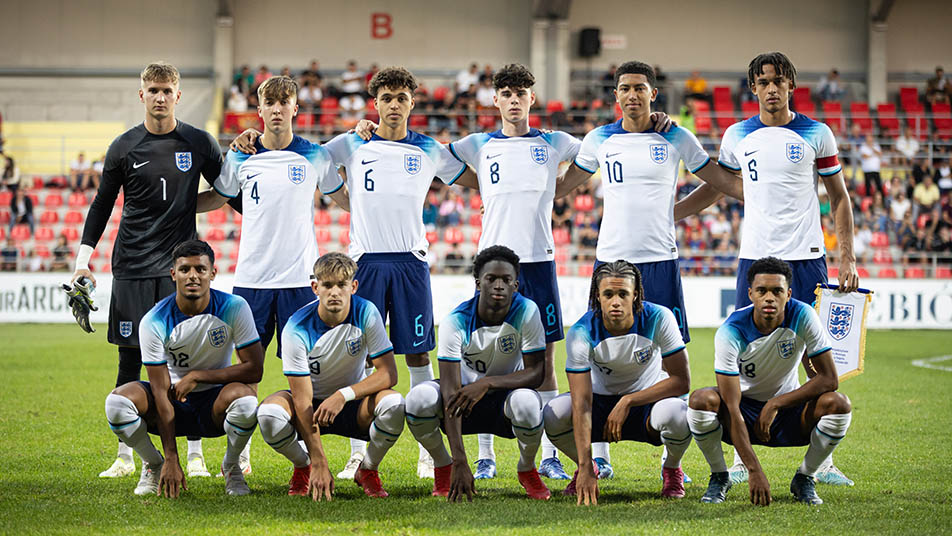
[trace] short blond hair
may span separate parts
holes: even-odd
[[[180,75],[176,67],[168,63],[161,61],[151,63],[144,68],[140,74],[140,78],[143,85],[150,82],[167,82],[177,86],[179,85]]]
[[[314,276],[317,281],[341,281],[352,280],[357,270],[357,264],[348,256],[339,252],[331,252],[320,257],[316,262],[313,269]]]
[[[298,91],[298,85],[295,80],[287,76],[274,76],[264,81],[259,87],[257,91],[259,103],[263,103],[267,99],[274,101],[280,101],[284,99],[294,99],[296,102]]]

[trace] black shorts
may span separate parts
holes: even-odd
[[[107,340],[115,345],[138,347],[139,343],[138,334],[139,322],[143,316],[150,311],[157,302],[176,292],[176,286],[170,276],[141,279],[113,279],[109,315]]]
[[[174,411],[175,433],[176,437],[186,436],[191,437],[219,437],[225,434],[223,426],[215,423],[213,415],[213,405],[224,386],[218,386],[199,392],[192,392],[187,395],[184,403],[176,400],[172,400]],[[159,436],[159,429],[152,423],[147,423],[149,433]],[[155,398],[150,383],[145,381],[138,382]]]
[[[504,407],[511,390],[500,389],[487,392],[485,396],[476,403],[468,416],[462,418],[461,423],[462,435],[481,434],[489,434],[510,439],[515,438],[512,428],[512,423],[505,415]],[[445,430],[444,421],[441,421],[441,429]]]
[[[330,426],[319,426],[320,435],[332,434],[360,440],[369,441],[369,429],[361,429],[358,424],[358,411],[363,399],[357,399],[345,403],[344,407],[336,417]],[[320,405],[325,400],[316,398],[311,401],[315,412]]]
[[[647,427],[653,403],[630,408],[627,419],[622,427],[622,440],[643,442],[658,446],[663,443],[659,439],[655,439],[648,435]],[[604,427],[608,417],[623,395],[601,395],[593,392],[592,407],[592,421],[591,442],[604,442]]]
[[[784,447],[809,445],[810,439],[809,434],[803,435],[801,427],[801,419],[806,403],[791,407],[780,409],[770,427],[770,440],[766,443],[760,440],[756,434],[755,429],[762,409],[766,402],[759,401],[748,397],[742,397],[739,406],[744,419],[751,445],[763,445],[771,447]],[[723,431],[722,441],[733,446],[729,427],[724,426]]]

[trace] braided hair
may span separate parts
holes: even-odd
[[[633,313],[637,315],[641,313],[643,309],[643,294],[642,275],[638,268],[633,264],[623,260],[618,260],[613,262],[602,264],[593,273],[589,299],[589,308],[594,311],[600,317],[602,313],[599,298],[599,284],[603,279],[611,277],[628,278],[632,280],[634,284],[636,295],[633,305]]]

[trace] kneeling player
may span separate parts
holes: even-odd
[[[531,498],[546,500],[551,494],[539,477],[534,460],[540,444],[542,432],[542,401],[535,389],[542,383],[544,372],[545,334],[537,305],[516,292],[518,288],[519,256],[505,246],[491,246],[480,252],[474,261],[473,273],[478,291],[477,296],[461,304],[440,324],[438,353],[440,380],[425,382],[412,388],[407,397],[407,418],[409,427],[414,436],[433,458],[435,467],[434,496],[447,496],[450,501],[472,499],[474,480],[462,441],[462,434],[488,433],[507,438],[517,438],[520,454],[517,470],[518,480]],[[441,424],[447,435],[453,457],[446,451],[440,431]]]
[[[675,317],[669,309],[643,300],[644,293],[640,271],[631,263],[621,260],[599,266],[593,274],[589,311],[568,331],[566,370],[571,391],[552,400],[544,410],[546,433],[556,446],[579,465],[575,477],[563,493],[578,496],[577,504],[596,504],[598,489],[591,449],[592,442],[630,440],[665,446],[668,452],[662,467],[663,486],[661,496],[676,498],[684,497],[683,476],[679,463],[691,440],[686,418],[686,402],[678,397],[688,393],[690,382],[688,356]]]
[[[179,488],[187,489],[176,446],[176,436],[210,437],[227,436],[227,447],[222,466],[228,495],[245,495],[250,493],[239,465],[239,455],[255,429],[257,397],[250,384],[260,382],[263,368],[263,353],[249,305],[242,298],[209,288],[215,276],[214,253],[206,242],[193,240],[179,244],[173,252],[172,278],[177,292],[157,303],[140,321],[139,334],[143,362],[147,367],[149,382],[131,382],[117,388],[106,398],[105,411],[110,426],[123,442],[135,450],[143,460],[142,474],[134,492],[138,495],[157,493],[173,498],[179,496]],[[160,435],[165,456],[155,450],[148,433]],[[232,348],[236,348],[239,364],[231,365]]]
[[[721,446],[721,440],[733,445],[749,471],[750,498],[754,504],[767,505],[772,501],[769,484],[750,444],[778,447],[809,445],[802,463],[793,478],[790,489],[796,500],[810,504],[822,504],[815,490],[814,475],[845,435],[851,420],[851,403],[845,395],[836,392],[838,380],[827,335],[812,307],[791,297],[792,270],[787,263],[772,256],[756,260],[747,271],[748,295],[752,304],[734,312],[718,330],[715,337],[715,369],[717,386],[696,390],[690,397],[688,418],[691,430],[712,471],[708,488],[701,501],[711,503],[723,502],[731,485]],[[801,360],[806,368],[810,362],[817,373],[804,384],[799,386],[797,365]]]
[[[379,312],[372,303],[354,295],[358,284],[354,279],[357,267],[353,260],[341,253],[328,253],[315,262],[312,288],[318,299],[300,309],[291,316],[282,334],[282,361],[291,391],[280,391],[267,397],[258,409],[258,421],[262,436],[268,444],[294,464],[288,495],[312,495],[314,500],[331,499],[334,483],[321,440],[321,434],[334,434],[369,441],[366,454],[354,476],[355,481],[370,497],[387,497],[377,471],[380,462],[402,432],[405,418],[403,396],[389,388],[398,382],[392,347]],[[365,378],[365,368],[368,357],[377,369]],[[299,438],[303,439],[307,450],[300,445]]]

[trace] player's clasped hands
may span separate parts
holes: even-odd
[[[450,490],[447,497],[450,502],[461,502],[464,497],[471,503],[475,493],[474,482],[474,477],[466,459],[460,461],[454,460],[452,467]]]
[[[325,460],[324,464],[314,463],[311,466],[309,481],[309,494],[314,501],[323,501],[321,500],[331,501],[334,488],[334,480]]]
[[[469,415],[473,408],[485,395],[488,391],[489,387],[487,383],[480,381],[476,381],[459,389],[450,400],[447,406],[448,416],[464,417]]]
[[[313,417],[313,421],[315,425],[327,427],[331,425],[346,403],[346,401],[341,393],[335,392],[333,395],[324,400],[314,412]]]
[[[158,495],[170,498],[178,498],[180,493],[180,487],[182,491],[187,491],[187,485],[184,473],[178,460],[167,459],[163,465],[160,474]]]

